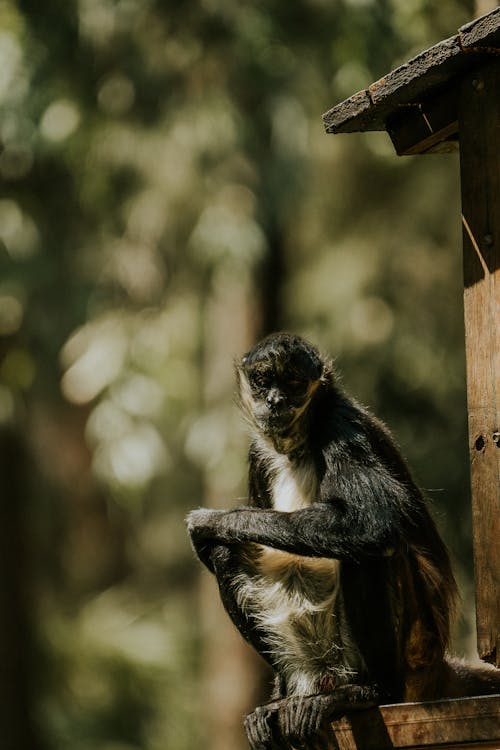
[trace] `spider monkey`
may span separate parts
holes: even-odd
[[[228,510],[195,509],[188,516],[187,525],[196,554],[217,578],[222,602],[239,631],[277,672],[273,699],[250,714],[244,722],[251,750],[328,746],[327,723],[346,711],[386,702],[420,700],[496,692],[500,687],[500,671],[486,667],[475,669],[445,659],[456,588],[449,557],[424,500],[386,426],[340,389],[331,361],[300,337],[280,332],[266,338],[243,357],[236,368],[241,406],[253,433],[249,455],[249,506]]]

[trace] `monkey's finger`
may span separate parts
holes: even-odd
[[[320,729],[322,713],[322,702],[319,696],[304,697],[301,707],[300,715],[298,716],[297,729],[299,736],[306,738],[313,737]]]
[[[247,737],[251,750],[266,750],[264,733],[262,732],[262,728],[259,724],[258,718],[254,713],[246,717],[244,721],[244,726],[247,736]]]
[[[303,696],[298,696],[291,707],[291,711],[288,718],[289,720],[289,732],[291,736],[297,736],[300,738],[306,738],[307,736],[304,730],[307,726],[307,718],[309,711],[309,703],[307,698]]]
[[[264,750],[264,747],[257,736],[256,736],[252,728],[248,728],[246,731],[247,738],[250,750]]]
[[[252,735],[251,736],[247,734],[247,738],[251,750],[274,750],[274,746],[267,742],[262,742],[258,736]]]
[[[289,746],[281,737],[277,737],[271,726],[271,722],[274,712],[270,706],[256,707],[254,712],[246,717],[244,724],[252,750],[289,750]]]

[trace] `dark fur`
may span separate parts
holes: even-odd
[[[242,407],[255,432],[249,452],[249,506],[229,511],[196,510],[188,517],[188,527],[197,555],[217,577],[223,602],[238,630],[277,671],[276,700],[252,713],[245,724],[252,749],[297,746],[313,734],[320,748],[319,732],[329,717],[346,709],[384,701],[423,700],[451,695],[489,692],[500,684],[496,670],[474,673],[462,666],[444,661],[456,588],[447,552],[422,496],[387,428],[337,386],[331,363],[320,356],[316,349],[299,337],[276,333],[256,346],[237,367]],[[325,594],[321,586],[331,581],[332,611],[340,641],[331,645],[345,650],[345,666],[337,650],[328,671],[319,664],[315,695],[302,696],[295,674],[294,689],[282,664],[279,644],[258,610],[258,587],[286,581],[289,598],[308,603]],[[314,494],[310,504],[288,512],[273,509],[273,496],[282,466],[305,476],[313,466]],[[262,545],[300,557],[278,558],[278,567],[262,572]],[[340,560],[336,574],[311,567],[307,559]],[[353,645],[355,670],[346,656]],[[299,623],[293,631],[293,639],[301,639]],[[305,624],[317,627],[313,614]],[[314,660],[305,661],[309,672]]]

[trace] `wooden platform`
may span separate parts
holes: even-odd
[[[500,750],[500,694],[486,697],[475,697],[423,703],[413,703],[386,705],[352,714],[333,723],[332,727],[337,742],[331,746],[337,750],[385,750],[389,748],[419,750],[430,749],[453,750],[468,748],[481,748],[485,750]]]

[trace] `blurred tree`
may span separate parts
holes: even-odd
[[[32,614],[29,607],[33,559],[30,548],[30,532],[27,524],[29,493],[26,470],[31,468],[22,438],[11,428],[0,426],[0,618],[0,655],[2,666],[0,674],[0,718],[2,729],[2,747],[6,750],[16,750],[21,747],[29,747],[37,750],[44,747],[34,724],[33,709],[35,698],[35,683],[32,674],[36,661]]]
[[[492,10],[496,9],[498,6],[497,0],[476,0],[475,7],[475,15],[480,16],[487,13]]]
[[[22,705],[30,702],[41,745],[80,750],[187,750],[198,744],[245,748],[239,715],[252,701],[259,679],[249,652],[231,632],[211,584],[198,578],[181,520],[187,509],[201,503],[227,505],[244,493],[245,436],[232,402],[232,362],[257,336],[277,327],[294,328],[337,356],[348,387],[391,424],[423,485],[441,491],[432,496],[459,567],[469,617],[470,553],[460,262],[458,171],[452,157],[397,160],[383,134],[332,138],[322,131],[321,112],[415,53],[450,34],[477,10],[471,0],[442,3],[396,0],[201,1],[129,0],[5,0],[0,5],[0,337],[0,422],[22,436],[37,478],[17,505],[22,543],[3,572],[10,577],[28,537],[33,561],[24,602],[11,598],[9,617],[37,621],[38,655],[23,672]],[[12,631],[6,618],[0,631],[5,652],[18,653],[24,630]],[[459,648],[465,649],[469,625],[464,623]]]

